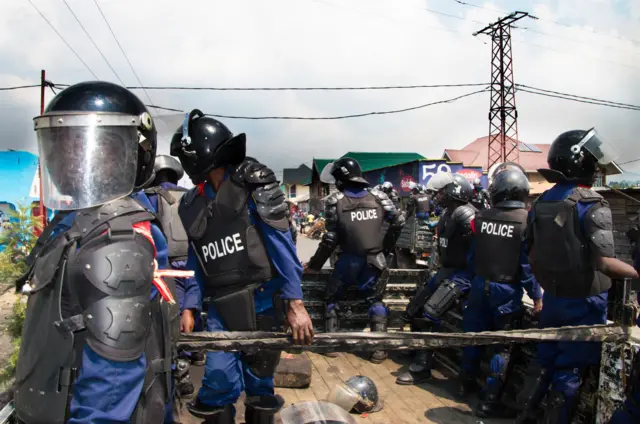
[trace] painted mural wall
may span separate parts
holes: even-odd
[[[459,163],[449,163],[442,159],[436,159],[410,163],[381,169],[367,172],[362,175],[372,186],[380,184],[386,181],[390,181],[401,197],[408,197],[410,194],[410,183],[413,182],[426,185],[432,176],[439,172],[446,172],[459,173],[472,182],[476,178],[480,178],[483,187],[487,188],[487,176],[482,174],[482,167],[469,167]]]

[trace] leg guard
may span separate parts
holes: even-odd
[[[274,396],[264,396],[248,397],[245,403],[246,408],[245,413],[245,420],[246,424],[275,424],[275,414],[281,409],[284,404],[284,399],[279,395]]]
[[[340,308],[337,302],[335,303],[330,303],[326,305],[325,322],[326,328],[326,332],[335,332],[339,330],[339,318]]]
[[[377,315],[370,315],[370,330],[373,332],[387,332],[387,324],[388,323],[387,316]],[[387,358],[388,354],[384,351],[378,350],[380,351],[374,351],[371,356],[371,362],[378,364],[384,362]],[[383,309],[386,313],[386,308],[382,302],[378,302],[372,306],[369,311],[374,311],[377,309]]]
[[[433,294],[426,302],[424,306],[424,310],[426,314],[433,318],[438,318],[448,311],[454,303],[461,295],[461,291],[453,281],[445,280],[440,285]]]
[[[544,412],[544,416],[540,424],[569,424],[573,401],[565,397],[564,393],[552,389],[547,396],[547,404]]]
[[[191,402],[187,405],[187,408],[191,414],[204,420],[204,424],[235,424],[235,407],[232,405],[226,405],[219,407],[214,407],[202,404],[197,398],[195,401]]]
[[[196,392],[193,384],[190,379],[189,368],[189,363],[187,359],[183,358],[178,358],[175,365],[174,378],[175,391],[178,398],[183,399],[191,399],[195,396]]]
[[[501,403],[502,393],[506,383],[512,363],[511,358],[511,346],[503,351],[494,355],[490,362],[490,373],[487,379],[487,383],[486,390],[483,401],[479,405],[477,411],[477,415],[484,418],[496,417],[503,415],[505,408]]]
[[[548,389],[551,376],[550,370],[537,368],[530,370],[525,379],[523,387],[521,391],[516,398],[516,403],[519,409],[519,414],[515,423],[526,423],[536,419],[537,413],[537,409],[541,401]]]

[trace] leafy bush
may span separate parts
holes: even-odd
[[[5,228],[0,237],[0,245],[4,245],[5,249],[0,254],[0,284],[12,284],[15,279],[24,274],[27,270],[25,260],[38,238],[34,235],[34,230],[42,228],[41,220],[37,217],[32,216],[30,212],[30,207],[22,204],[18,204],[17,210],[11,212],[11,222],[4,224]]]
[[[5,228],[0,237],[0,244],[5,245],[5,249],[0,254],[0,293],[4,292],[3,286],[12,286],[17,278],[23,275],[27,270],[25,259],[35,244],[37,238],[34,234],[34,230],[42,228],[40,218],[31,216],[29,206],[19,204],[16,211],[11,212],[11,222],[4,224]],[[0,371],[0,383],[5,383],[13,378],[17,361],[26,309],[26,296],[17,295],[11,314],[8,318],[6,331],[12,340],[12,353],[8,361]]]

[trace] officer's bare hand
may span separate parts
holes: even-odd
[[[313,269],[309,267],[309,262],[307,262],[303,264],[303,273],[306,274],[316,273],[316,270]]]
[[[294,344],[305,345],[310,345],[314,336],[314,332],[312,322],[305,308],[302,300],[297,299],[295,300],[290,300],[286,316],[286,329],[290,327]]]
[[[539,314],[542,310],[543,305],[542,298],[539,299],[535,300],[534,301],[534,306],[533,311],[535,314]]]
[[[186,309],[181,313],[180,328],[181,333],[191,333],[194,328],[195,321],[193,313],[190,309]]]

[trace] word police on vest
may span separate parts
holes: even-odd
[[[202,248],[205,262],[208,262],[208,257],[213,260],[244,250],[239,232],[232,236],[228,236],[207,245],[203,245]]]
[[[440,246],[444,248],[447,248],[448,246],[448,239],[446,238],[440,238],[439,241]]]
[[[504,224],[499,224],[488,222],[483,222],[481,226],[481,233],[503,237],[511,238],[513,237],[514,225]]]
[[[375,209],[368,209],[366,210],[359,211],[353,212],[351,212],[351,220],[354,221],[362,221],[366,220],[377,219],[377,210]]]

